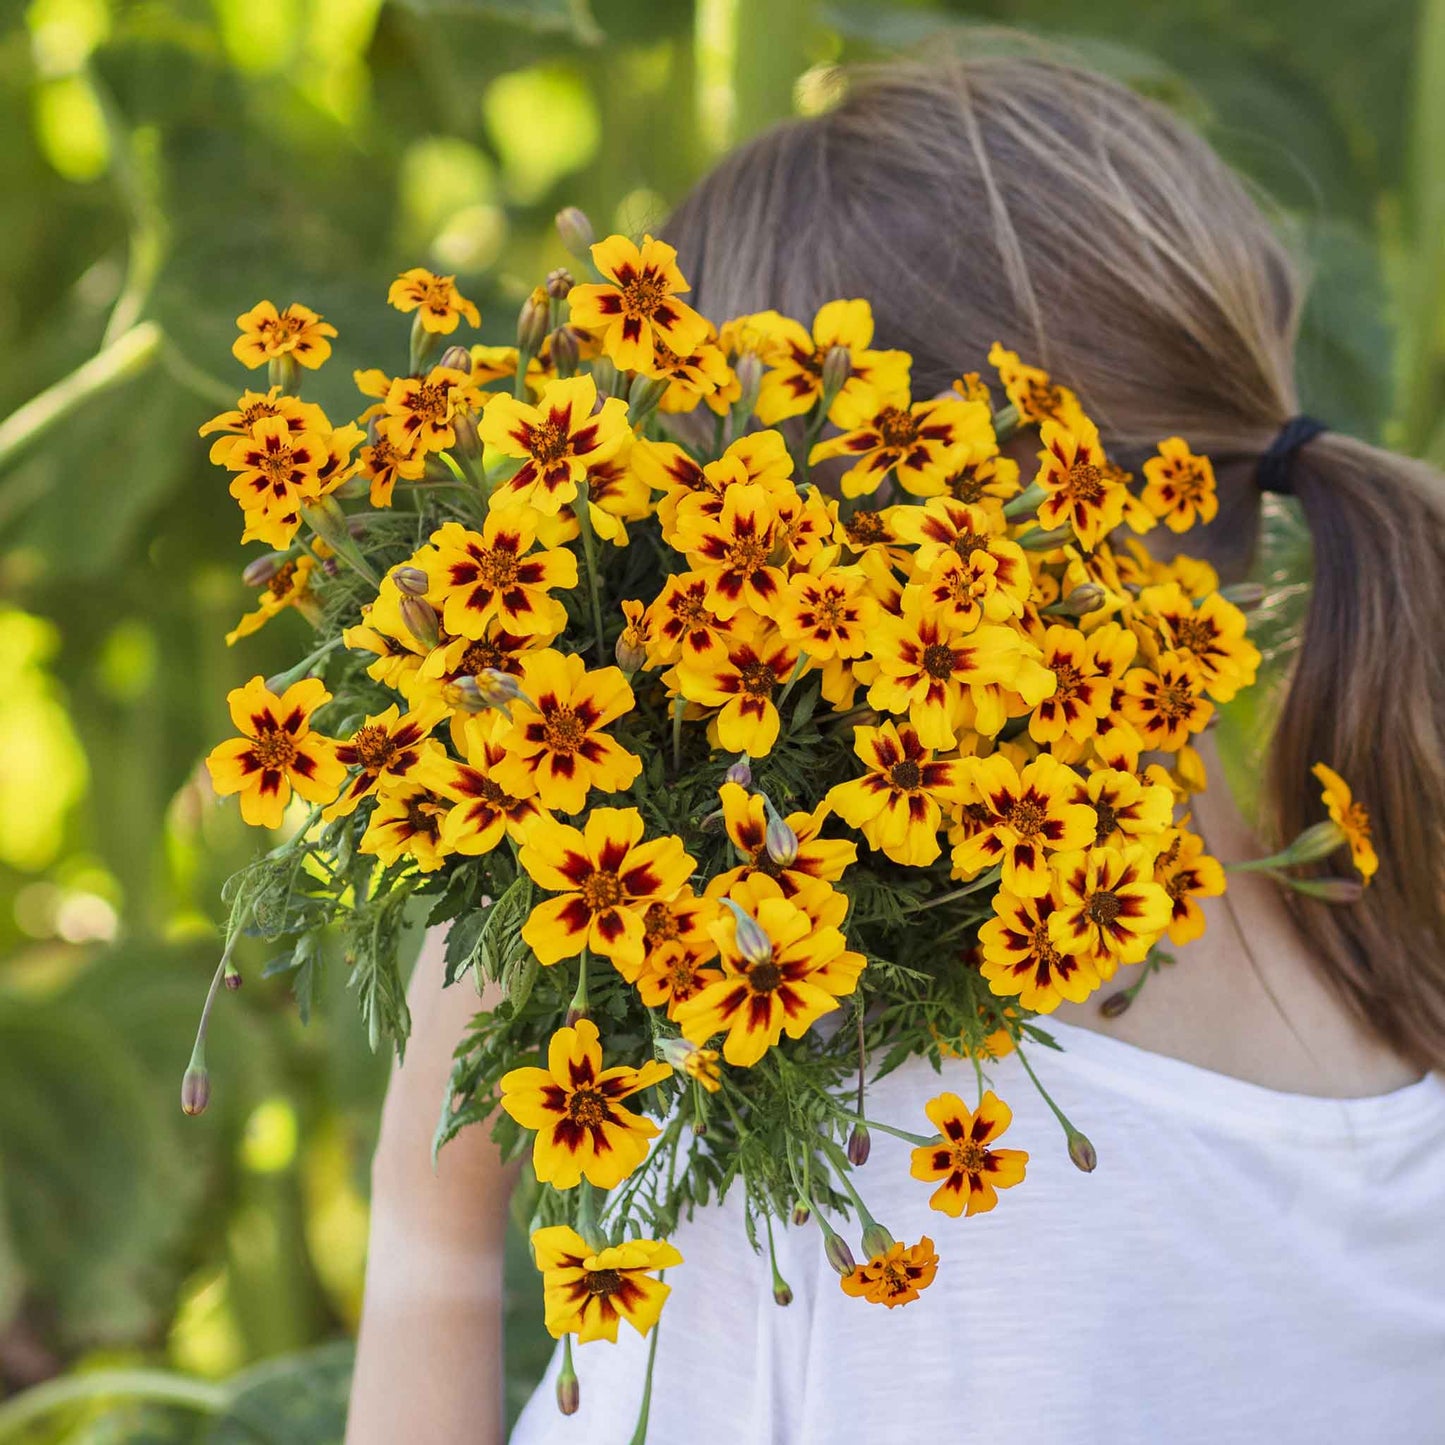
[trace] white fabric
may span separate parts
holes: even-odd
[[[773,1303],[767,1262],[748,1250],[737,1194],[683,1226],[674,1239],[686,1262],[670,1272],[657,1355],[649,1445],[835,1445],[981,1441],[996,1445],[1373,1445],[1438,1445],[1445,1440],[1445,1083],[1436,1075],[1387,1096],[1342,1101],[1281,1094],[1055,1023],[1062,1054],[1034,1046],[1030,1059],[1055,1098],[1098,1147],[1098,1170],[1085,1177],[1067,1161],[1061,1131],[1013,1058],[991,1069],[993,1086],[1015,1111],[1003,1144],[1030,1151],[1029,1175],[988,1214],[953,1220],[928,1208],[930,1187],[909,1177],[909,1145],[877,1133],[858,1185],[878,1219],[907,1244],[928,1233],[942,1258],[935,1283],[915,1302],[890,1310],[843,1295],[814,1226],[778,1231],[780,1265],[796,1296],[787,1309]],[[601,1341],[575,1350],[583,1407],[567,1419],[553,1405],[553,1367],[513,1433],[513,1445],[624,1445],[632,1438],[647,1344],[624,1324],[617,1348]],[[973,1103],[978,1092],[971,1064],[947,1064],[941,1077],[917,1060],[870,1089],[868,1115],[925,1134],[923,1102],[947,1088]]]

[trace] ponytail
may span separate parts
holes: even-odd
[[[1423,1068],[1445,1068],[1445,737],[1445,480],[1433,469],[1335,433],[1324,433],[1297,452],[1290,473],[1313,543],[1313,583],[1304,636],[1271,746],[1265,788],[1265,821],[1278,840],[1287,840],[1324,815],[1309,769],[1321,760],[1343,775],[1369,812],[1382,867],[1358,904],[1342,909],[1289,893],[1297,925],[1315,948],[1331,984],[1384,1041]]]

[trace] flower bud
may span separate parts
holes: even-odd
[[[1078,1170],[1090,1174],[1097,1166],[1097,1153],[1090,1140],[1081,1132],[1071,1129],[1067,1136],[1069,1158]]]
[[[1036,527],[1016,537],[1018,544],[1026,550],[1035,551],[1051,551],[1063,546],[1075,535],[1069,525],[1049,530]]]
[[[440,642],[440,625],[436,610],[425,598],[404,594],[401,599],[399,610],[404,623],[417,642],[429,649],[435,648]]]
[[[259,588],[264,587],[274,579],[289,560],[287,553],[278,551],[268,553],[251,561],[244,570],[242,576],[243,583],[248,587]]]
[[[580,361],[580,346],[576,333],[571,327],[563,326],[550,333],[549,346],[550,361],[558,376],[564,378],[572,376],[575,372]]]
[[[578,1378],[569,1358],[565,1362],[556,1382],[556,1400],[559,1411],[564,1415],[574,1415],[580,1407],[580,1388]]]
[[[862,1245],[865,1253],[869,1259],[886,1254],[896,1242],[887,1229],[873,1220],[865,1229],[862,1239]]]
[[[631,627],[626,627],[619,635],[615,644],[614,653],[618,666],[630,676],[643,667],[646,661],[646,651]]]
[[[1107,594],[1102,586],[1092,581],[1084,581],[1057,602],[1045,610],[1051,614],[1079,618],[1095,610],[1105,602]]]
[[[525,365],[524,358],[535,356],[540,349],[547,335],[550,310],[547,295],[539,288],[535,288],[519,310],[516,337],[519,353],[519,366]]]
[[[773,1296],[776,1304],[782,1307],[786,1307],[792,1303],[793,1295],[791,1288],[787,1283],[779,1278],[773,1286]]]
[[[233,993],[240,990],[243,985],[242,975],[232,962],[228,958],[223,971],[223,981],[226,988]]]
[[[770,801],[765,799],[767,818],[765,833],[765,848],[770,860],[782,867],[790,867],[797,859],[799,848],[799,840],[795,831],[774,808]]]
[[[545,282],[545,289],[550,299],[561,300],[566,298],[575,283],[571,272],[566,267],[555,269],[548,273]]]
[[[398,590],[406,596],[417,598],[425,597],[429,583],[428,576],[423,569],[410,565],[401,565],[391,569],[391,577]]]
[[[455,436],[454,449],[460,456],[470,460],[479,459],[483,452],[474,413],[469,410],[460,410],[453,416],[453,428]]]
[[[472,368],[472,357],[468,347],[455,344],[447,347],[438,359],[436,366],[460,372],[465,376],[470,376]]]
[[[852,373],[852,365],[851,356],[847,347],[835,344],[831,346],[825,356],[821,370],[821,382],[824,396],[830,400],[837,395]]]
[[[634,379],[628,391],[628,403],[630,418],[634,424],[651,415],[665,394],[670,383],[667,379],[649,377],[639,374]]]
[[[791,1221],[794,1226],[799,1227],[805,1226],[811,1218],[811,1211],[807,1205],[800,1202],[795,1204],[791,1216]]]
[[[828,1232],[825,1247],[825,1255],[830,1266],[840,1275],[845,1277],[852,1274],[856,1268],[856,1262],[850,1248],[845,1240],[835,1232]]]
[[[1315,862],[1327,857],[1345,843],[1344,833],[1333,820],[1326,819],[1301,832],[1279,856],[1279,862],[1285,866]]]
[[[846,1152],[849,1162],[857,1169],[866,1164],[871,1152],[871,1137],[867,1126],[857,1122],[850,1133],[847,1143]]]
[[[197,1116],[204,1112],[208,1105],[211,1091],[209,1072],[203,1064],[192,1063],[183,1076],[181,1095],[181,1106],[184,1113],[190,1116]]]
[[[751,786],[753,776],[748,755],[744,752],[728,768],[725,775],[725,781],[734,783],[746,788]]]
[[[613,362],[603,355],[592,362],[591,373],[598,394],[599,402],[606,397],[618,394],[619,374]]]
[[[564,246],[569,253],[580,260],[590,260],[590,250],[595,241],[595,232],[587,215],[576,206],[569,206],[559,211],[555,217],[555,225]]]
[[[480,714],[488,710],[490,705],[483,697],[475,679],[471,677],[461,677],[453,682],[444,684],[441,690],[441,696],[448,707],[454,710],[474,715]]]
[[[771,939],[759,922],[733,900],[724,898],[722,902],[732,911],[735,922],[735,940],[738,951],[749,965],[757,966],[772,962],[773,952]]]
[[[1115,1019],[1123,1015],[1130,1007],[1132,1003],[1132,997],[1126,989],[1112,994],[1100,1004],[1100,1014],[1109,1019]]]
[[[1336,906],[1348,906],[1358,903],[1363,895],[1363,885],[1359,880],[1336,877],[1309,879],[1284,877],[1283,879],[1291,889],[1305,896]]]

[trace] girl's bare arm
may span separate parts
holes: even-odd
[[[508,1202],[515,1173],[502,1165],[485,1126],[470,1127],[443,1149],[435,1169],[429,1155],[454,1049],[473,1013],[492,1004],[465,982],[443,990],[443,934],[435,931],[426,941],[408,992],[414,1027],[403,1066],[395,1070],[387,1094],[373,1170],[373,1200],[366,1289],[345,1445],[395,1445],[399,1441],[500,1445],[503,1438],[502,1266]]]

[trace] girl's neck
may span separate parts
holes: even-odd
[[[1202,937],[1183,948],[1163,945],[1177,960],[1149,977],[1124,1015],[1112,1020],[1100,1014],[1100,1002],[1138,979],[1143,965],[1123,969],[1089,1001],[1062,1005],[1054,1016],[1067,1023],[1114,1036],[1142,1048],[1284,1092],[1340,1097],[1386,1093],[1417,1079],[1418,1071],[1382,1044],[1331,989],[1294,926],[1277,885],[1261,874],[1230,874],[1226,896],[1202,901],[1208,928]],[[1212,854],[1226,865],[1265,854],[1227,790],[1213,743],[1206,733],[1199,744],[1213,786],[1193,800],[1193,824]]]

